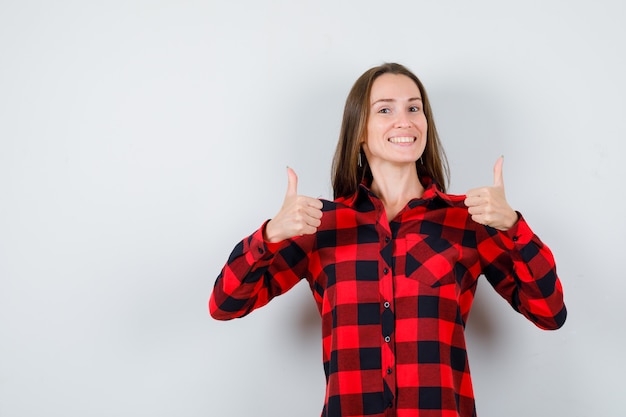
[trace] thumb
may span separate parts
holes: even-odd
[[[504,187],[503,170],[503,164],[504,156],[500,156],[496,162],[494,166],[494,186],[499,187]]]
[[[287,168],[288,180],[288,184],[286,196],[296,196],[297,194],[297,186],[298,178],[295,172],[292,168],[288,167]]]

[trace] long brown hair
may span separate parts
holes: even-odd
[[[371,87],[376,79],[381,75],[387,73],[406,76],[413,80],[420,90],[423,107],[428,126],[426,147],[420,160],[416,161],[418,176],[428,176],[445,192],[449,179],[449,169],[448,162],[437,132],[428,97],[425,88],[417,76],[400,64],[394,63],[387,63],[370,69],[359,77],[353,86],[346,100],[339,138],[332,165],[332,182],[334,194],[334,198],[349,197],[355,193],[360,183],[365,179],[371,182],[372,174],[366,159],[365,154],[361,151],[360,144],[366,133],[367,122],[369,116]],[[357,163],[360,156],[362,167]]]

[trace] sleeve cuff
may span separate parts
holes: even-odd
[[[505,246],[509,249],[526,245],[533,241],[535,234],[525,220],[520,212],[517,212],[518,216],[518,220],[513,227],[505,231],[500,231],[501,238]]]
[[[250,249],[253,256],[257,260],[266,258],[270,258],[277,253],[279,249],[283,246],[283,242],[276,242],[274,243],[266,241],[264,237],[264,232],[268,222],[270,222],[268,218],[258,230],[251,235],[250,240]]]

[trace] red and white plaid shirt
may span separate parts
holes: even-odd
[[[244,316],[291,288],[303,278],[307,280],[322,318],[323,362],[327,384],[323,416],[471,417],[476,414],[465,343],[464,330],[479,277],[482,273],[499,294],[516,310],[543,329],[556,329],[563,325],[567,315],[552,253],[532,231],[522,217],[512,229],[502,232],[473,222],[462,197],[443,194],[430,183],[421,198],[413,200],[392,221],[388,222],[382,202],[363,184],[353,197],[323,202],[322,224],[316,233],[276,243],[264,242],[262,227],[237,245],[217,279],[208,307],[214,319],[225,320]]]

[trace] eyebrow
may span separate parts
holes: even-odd
[[[385,98],[377,100],[375,102],[371,103],[371,106],[373,106],[378,103],[383,102],[383,103],[390,102],[395,102],[398,100],[394,99],[388,98]],[[410,102],[417,101],[422,101],[422,98],[420,97],[412,97],[414,98],[410,98],[406,101]]]

